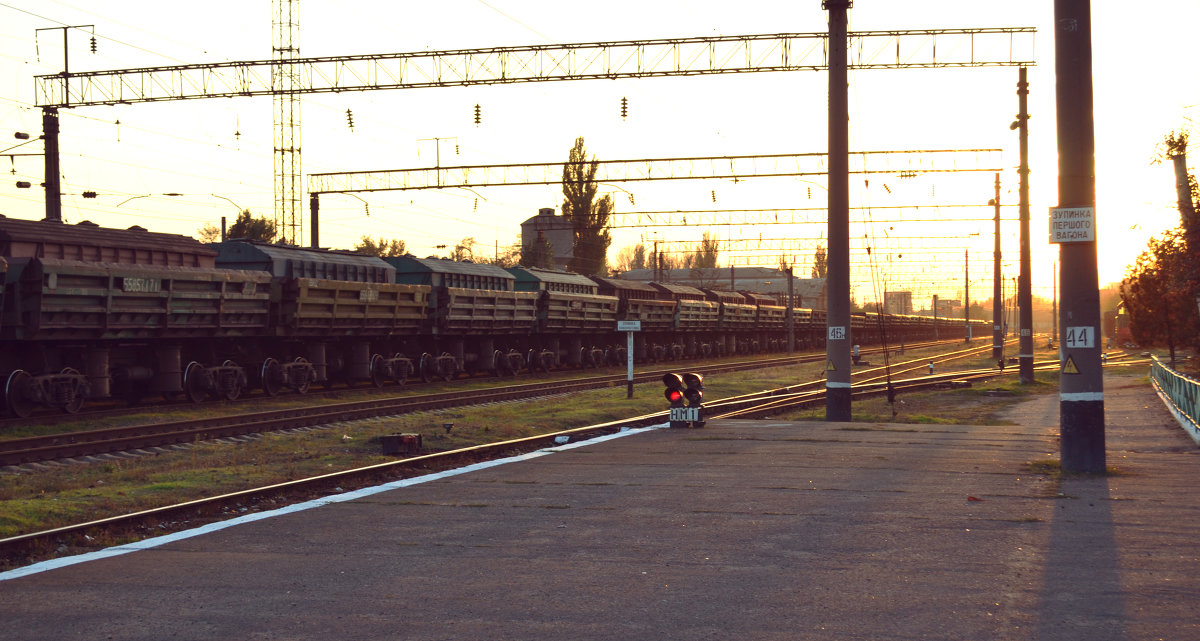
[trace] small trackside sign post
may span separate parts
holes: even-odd
[[[632,321],[626,320],[619,320],[617,323],[617,331],[626,331],[627,339],[627,399],[633,399],[633,373],[634,369],[633,365],[634,351],[634,332],[641,331],[641,320],[636,320]]]
[[[1061,207],[1050,209],[1049,222],[1049,243],[1095,242],[1096,238],[1095,213],[1094,207]]]

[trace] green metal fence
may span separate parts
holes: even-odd
[[[1181,425],[1196,442],[1200,445],[1200,381],[1178,373],[1162,363],[1157,357],[1152,357],[1150,376],[1156,390],[1166,403]]]

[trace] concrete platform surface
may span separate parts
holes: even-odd
[[[1057,459],[1058,395],[1039,397],[1012,410],[1015,426],[789,423],[766,421],[715,421],[702,430],[655,430],[234,527],[136,552],[0,581],[0,636],[6,639],[568,639],[572,640],[709,639],[1200,639],[1200,497],[1200,452],[1157,400],[1143,377],[1118,377],[1105,383],[1109,464],[1119,471],[1104,478],[1057,479],[1030,471],[1029,463]]]

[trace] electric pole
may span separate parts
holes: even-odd
[[[1064,472],[1102,474],[1106,468],[1104,401],[1101,359],[1100,323],[1095,220],[1095,172],[1090,0],[1055,0],[1055,52],[1057,139],[1059,163],[1059,207],[1051,212],[1051,241],[1058,239],[1060,252],[1062,355],[1060,379],[1060,441],[1061,467]]]
[[[851,406],[850,346],[852,342],[850,322],[849,201],[847,34],[847,11],[852,5],[851,0],[823,0],[823,6],[829,13],[828,63],[829,97],[828,138],[828,217],[827,308],[826,421],[847,422],[852,419]]]
[[[1020,236],[1020,262],[1018,282],[1019,334],[1019,379],[1022,384],[1034,383],[1033,355],[1033,320],[1031,286],[1030,213],[1029,200],[1028,129],[1029,116],[1027,102],[1028,94],[1027,71],[1026,67],[1020,67],[1018,87],[1019,109],[1018,118],[1016,123],[1019,135],[1019,214]]]
[[[1000,220],[1001,209],[1000,200],[1000,175],[997,171],[995,175],[995,195],[992,201],[994,208],[994,268],[993,317],[993,348],[992,357],[1003,370],[1003,345],[1002,326],[1003,322],[1001,264],[1001,253]]]
[[[972,329],[970,323],[970,306],[969,283],[969,250],[964,250],[964,324],[965,342],[969,343],[972,339]]]

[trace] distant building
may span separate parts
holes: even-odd
[[[687,285],[697,288],[730,291],[746,291],[772,295],[785,303],[788,286],[786,274],[777,269],[756,267],[665,269],[656,278],[656,270],[650,269],[630,270],[616,276],[621,279],[642,282],[659,281]],[[796,307],[826,310],[826,278],[813,279],[793,278],[793,293]]]
[[[553,250],[553,265],[555,269],[565,270],[573,255],[573,228],[566,218],[555,214],[554,208],[541,208],[536,216],[529,218],[521,224],[521,243],[523,248],[533,246],[541,236],[549,243]]]
[[[890,291],[885,293],[884,298],[884,307],[886,313],[895,314],[913,314],[912,291]]]

